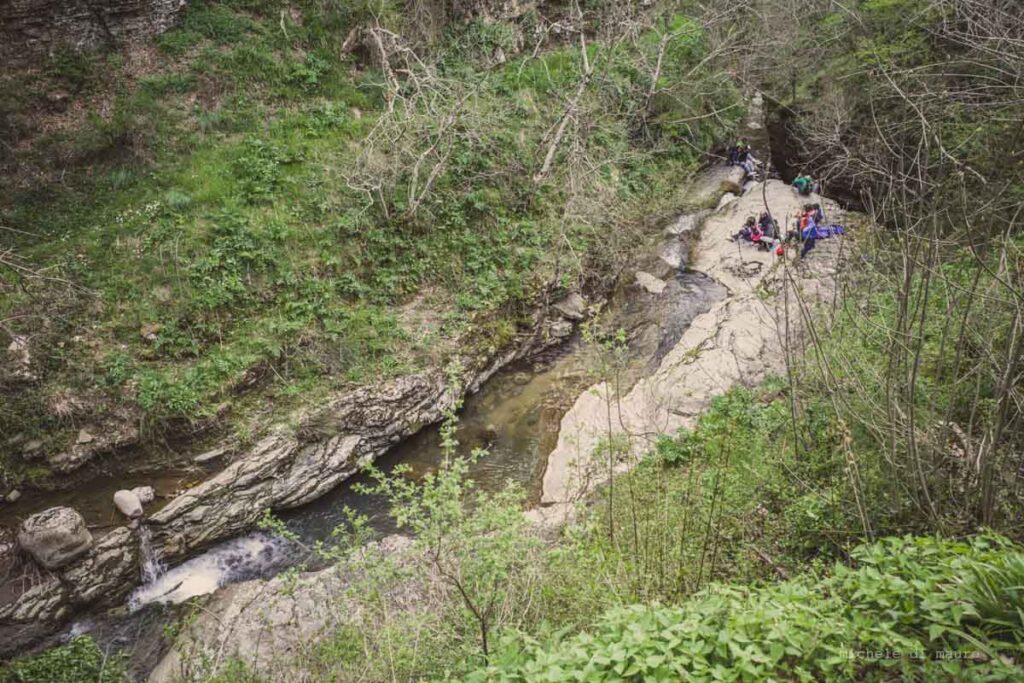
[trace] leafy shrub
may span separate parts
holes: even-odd
[[[981,629],[988,636],[1008,639],[1019,643],[1024,630],[1024,553],[1017,552],[1003,554],[989,563],[971,565],[965,573],[958,577],[959,583],[958,592],[965,601],[974,606],[975,613],[967,616],[965,620]]]
[[[15,661],[4,671],[0,671],[0,680],[4,683],[112,683],[128,680],[123,656],[102,652],[93,639],[87,636],[72,638],[67,644],[52,648],[34,656]]]
[[[305,91],[312,92],[317,90],[322,78],[331,68],[330,62],[316,53],[307,55],[305,61],[295,64],[292,68],[289,80],[299,86]]]
[[[269,198],[277,188],[281,172],[281,165],[288,160],[278,146],[253,137],[246,140],[242,146],[240,155],[233,164],[235,173],[238,179],[243,196],[249,201],[254,202]]]
[[[635,605],[612,609],[588,632],[569,637],[553,634],[540,641],[523,635],[506,639],[492,666],[466,677],[466,681],[769,680],[891,680],[900,675],[914,679],[1018,680],[1022,672],[1014,663],[1024,652],[1019,643],[1024,633],[1018,625],[999,624],[1015,636],[1012,644],[987,640],[984,629],[991,624],[954,580],[963,570],[987,572],[1003,563],[1007,552],[1020,557],[1002,538],[982,536],[968,543],[909,537],[890,538],[856,549],[851,556],[855,566],[835,565],[831,577],[810,573],[780,584],[761,587],[714,585],[679,606]]]

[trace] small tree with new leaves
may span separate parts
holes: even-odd
[[[500,628],[505,618],[515,613],[515,602],[524,595],[512,587],[527,572],[540,542],[527,528],[528,523],[522,513],[522,490],[510,484],[497,493],[480,492],[468,476],[471,464],[486,456],[486,451],[477,448],[467,457],[457,452],[457,413],[462,404],[460,398],[446,411],[441,430],[443,459],[437,472],[428,474],[419,483],[407,477],[408,468],[399,466],[390,475],[371,469],[375,484],[363,490],[385,496],[390,504],[390,512],[402,530],[414,536],[416,545],[432,572],[458,595],[460,608],[457,620],[472,623],[477,631],[484,661],[488,661],[495,631]],[[449,374],[452,395],[461,396],[458,384],[459,368],[451,367]]]

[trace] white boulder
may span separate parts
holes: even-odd
[[[114,493],[113,500],[115,505],[121,513],[130,519],[135,519],[141,517],[143,513],[142,504],[138,495],[132,491],[121,489]]]

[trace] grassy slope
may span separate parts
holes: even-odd
[[[477,24],[453,27],[440,43],[439,75],[462,92],[473,91],[451,157],[415,220],[400,219],[408,167],[373,201],[348,186],[353,173],[409,162],[391,150],[367,147],[366,139],[384,109],[380,74],[336,49],[343,35],[366,18],[311,3],[282,16],[274,3],[192,2],[180,28],[159,37],[158,48],[124,55],[59,54],[39,72],[7,77],[4,130],[20,149],[10,175],[20,187],[0,208],[4,225],[33,234],[10,233],[23,262],[69,282],[29,280],[25,291],[6,269],[0,312],[12,334],[30,335],[39,385],[15,387],[0,417],[0,432],[44,440],[42,451],[59,451],[81,427],[115,414],[157,429],[205,418],[231,407],[244,417],[242,393],[257,385],[260,405],[308,401],[341,384],[407,372],[432,359],[432,352],[476,322],[490,320],[479,336],[498,346],[515,333],[517,318],[538,287],[558,276],[566,286],[581,276],[611,235],[676,200],[673,188],[724,124],[716,118],[683,127],[664,125],[645,140],[636,138],[635,89],[647,87],[635,61],[657,48],[655,37],[626,48],[590,47],[603,79],[584,98],[584,111],[597,113],[582,142],[588,157],[602,160],[590,173],[582,198],[603,209],[593,222],[564,213],[568,179],[558,165],[539,193],[529,181],[548,132],[564,106],[564,94],[578,80],[578,49],[556,48],[534,59],[487,68],[480,59],[508,39],[508,32]],[[0,469],[9,484],[46,471],[20,462],[17,445],[5,444]],[[726,104],[734,94],[719,78],[710,98],[662,106],[668,114]],[[662,78],[670,79],[702,54],[699,32],[686,38]],[[38,113],[59,92],[70,94],[71,106],[61,115]],[[429,324],[410,326],[399,309],[412,299]]]

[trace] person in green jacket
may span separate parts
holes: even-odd
[[[805,196],[810,195],[813,187],[813,181],[811,177],[805,174],[801,173],[793,181],[792,186],[797,189],[799,194]]]

